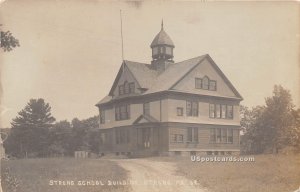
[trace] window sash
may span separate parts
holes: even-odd
[[[198,142],[198,128],[193,127],[189,127],[187,130],[187,141],[190,142]]]
[[[129,93],[135,93],[135,83],[131,82],[130,84],[129,82]]]
[[[183,108],[181,107],[177,107],[177,116],[183,116]]]
[[[209,88],[209,78],[208,77],[204,77],[202,81],[202,88],[206,90],[210,89]]]
[[[233,117],[233,106],[232,105],[228,105],[227,108],[227,118],[232,119]]]
[[[221,143],[221,128],[217,128],[219,129],[216,129],[216,141],[217,143]]]
[[[210,80],[209,83],[209,90],[214,91],[216,91],[216,81],[212,80]]]
[[[226,117],[226,105],[221,105],[221,118],[225,119]]]
[[[128,82],[124,82],[124,94],[128,94],[129,92],[129,83]]]
[[[124,85],[119,85],[119,95],[123,95],[124,93]]]
[[[198,102],[192,102],[192,116],[198,116]]]
[[[202,79],[200,78],[195,78],[195,88],[198,89],[202,89]]]
[[[221,108],[220,104],[216,104],[215,107],[215,112],[216,118],[221,118]]]
[[[216,141],[216,129],[215,128],[211,128],[210,131],[210,142],[215,143]]]
[[[215,118],[215,104],[209,104],[209,114],[210,118]]]
[[[115,119],[116,121],[129,119],[130,117],[130,106],[128,103],[127,105],[123,105],[117,106],[115,108]]]
[[[100,113],[100,124],[104,124],[105,122],[105,110],[101,110]]]
[[[186,101],[186,112],[187,116],[192,116],[192,102],[190,101]]]

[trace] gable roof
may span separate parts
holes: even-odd
[[[239,99],[243,99],[242,97],[234,87],[225,75],[216,64],[208,54],[200,56],[180,62],[169,65],[167,69],[163,73],[159,73],[152,68],[150,64],[141,63],[130,61],[124,60],[120,68],[116,78],[110,91],[108,96],[101,100],[98,104],[105,103],[113,99],[112,96],[113,91],[117,85],[118,81],[121,76],[123,71],[123,67],[125,66],[135,79],[140,87],[145,89],[146,91],[141,94],[143,95],[165,91],[171,90],[171,89],[196,67],[201,64],[204,59],[208,59],[212,65],[212,66],[216,71],[224,80],[229,87]]]
[[[145,120],[147,122],[159,122],[159,121],[150,115],[147,115],[143,114],[139,116],[133,123],[133,124],[137,124],[141,122],[143,120]],[[143,123],[145,123],[144,121]]]

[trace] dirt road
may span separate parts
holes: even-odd
[[[176,167],[175,163],[165,162],[161,162],[153,160],[145,159],[124,159],[115,161],[121,166],[129,172],[129,181],[131,182],[131,186],[134,192],[184,192],[208,192],[201,187],[199,183],[195,183],[195,181],[189,180],[183,177],[184,176],[179,176],[176,172]]]

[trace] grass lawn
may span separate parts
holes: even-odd
[[[219,192],[273,192],[294,191],[300,187],[300,154],[297,155],[291,155],[287,156],[281,155],[255,155],[255,162],[203,162],[205,163],[197,162],[192,162],[189,157],[174,159],[178,166],[178,170],[179,174],[183,175],[190,179],[195,179],[200,181],[202,185],[212,191]]]
[[[126,185],[108,185],[108,180],[115,181],[119,181],[126,180],[127,174],[125,170],[120,167],[115,163],[108,160],[86,159],[81,159],[65,158],[59,159],[27,159],[4,161],[1,162],[2,185],[4,192],[8,192],[12,191],[7,188],[7,179],[5,179],[5,173],[8,167],[10,168],[10,176],[17,179],[20,183],[19,187],[17,189],[18,192],[78,192],[84,191],[95,192],[106,192],[113,191],[119,192],[130,191],[130,186]],[[96,181],[102,181],[103,185],[78,186],[78,181],[94,181],[94,185]],[[57,185],[55,185],[54,181],[57,181]],[[74,185],[70,185],[73,180]]]

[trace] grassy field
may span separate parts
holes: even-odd
[[[176,160],[171,160],[176,162],[178,166],[178,173],[185,176],[190,179],[195,179],[200,181],[202,185],[212,191],[221,192],[273,192],[294,191],[300,187],[300,154],[296,155],[287,156],[281,155],[255,155],[255,162],[207,162],[203,163],[197,162],[193,162],[188,158],[180,158]]]
[[[1,162],[2,188],[4,192],[12,192],[14,187],[9,186],[8,183],[14,183],[13,179],[16,178],[19,185],[16,192],[79,192],[83,191],[96,192],[108,192],[113,191],[119,192],[130,191],[130,186],[126,185],[108,185],[108,180],[115,181],[120,181],[126,179],[127,175],[126,171],[113,162],[107,160],[87,159],[78,159],[67,158],[63,159],[28,159],[4,161]],[[96,181],[101,181],[105,185],[96,185]],[[10,179],[6,174],[8,168],[10,169],[9,174]],[[86,181],[91,181],[87,187]],[[93,181],[95,185],[91,185],[92,181]],[[56,180],[58,184],[54,184]],[[72,181],[75,183],[72,185]]]

